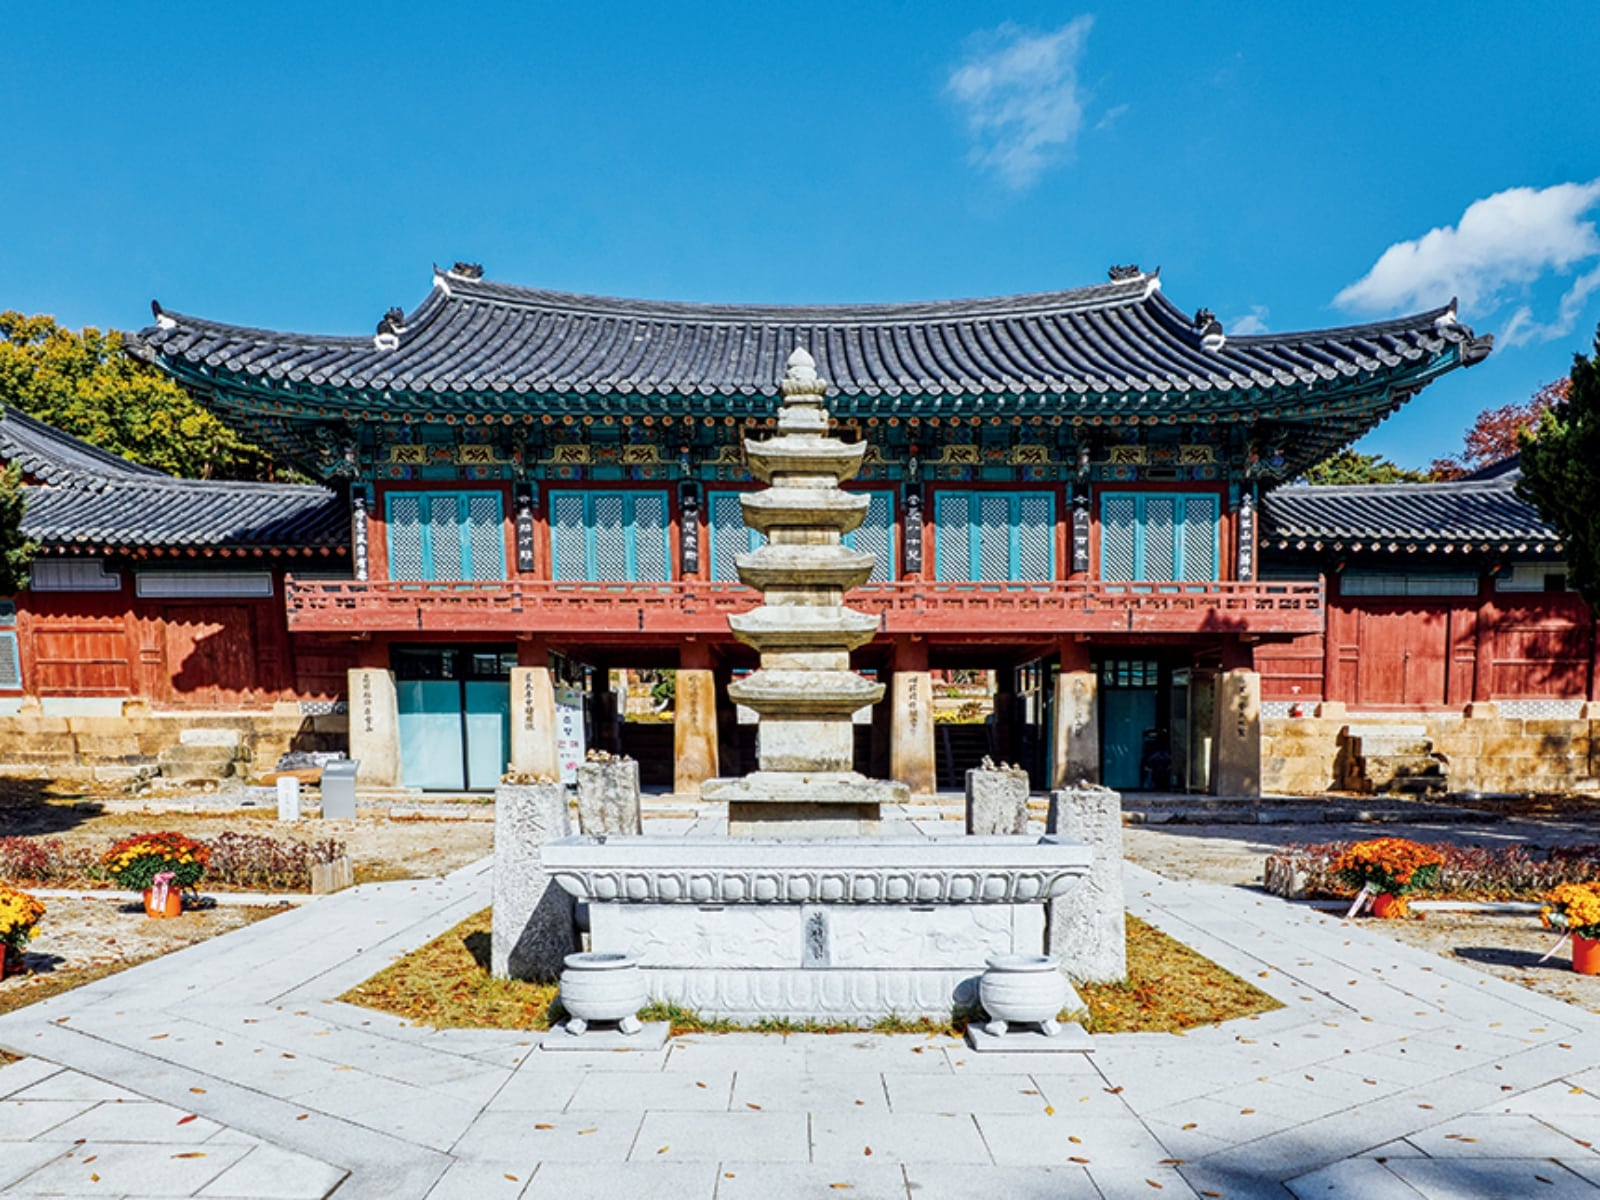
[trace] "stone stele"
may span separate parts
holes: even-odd
[[[638,763],[630,757],[605,761],[586,761],[577,768],[577,798],[580,832],[591,835],[642,833],[641,802]]]
[[[1027,773],[1019,769],[998,769],[976,768],[966,771],[966,832],[970,835],[1021,835],[1027,832],[1030,787]]]
[[[1110,789],[1090,784],[1051,792],[1046,829],[1048,834],[1090,845],[1093,863],[1083,884],[1049,900],[1047,951],[1061,962],[1071,979],[1080,983],[1118,982],[1127,977],[1122,838],[1121,795]]]
[[[579,949],[572,896],[552,882],[542,860],[547,842],[572,835],[566,788],[558,782],[525,785],[501,785],[496,789],[494,851],[491,968],[493,976],[554,983],[562,970],[565,956]]]
[[[729,687],[730,697],[758,713],[758,771],[742,778],[710,780],[702,786],[702,797],[727,802],[730,835],[850,836],[877,832],[883,803],[905,802],[910,796],[904,784],[871,780],[852,770],[854,712],[881,699],[885,689],[850,670],[850,652],[874,638],[878,619],[844,606],[844,593],[869,579],[874,557],[843,545],[841,537],[861,524],[870,500],[838,486],[858,472],[867,447],[828,436],[829,416],[822,403],[827,387],[806,350],[797,348],[787,360],[777,437],[744,442],[751,475],[770,486],[741,498],[745,523],[768,538],[761,547],[734,560],[741,582],[763,593],[761,607],[729,618],[735,637],[760,653],[760,669]]]

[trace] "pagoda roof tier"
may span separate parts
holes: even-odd
[[[153,304],[157,322],[129,342],[134,352],[234,408],[274,419],[333,417],[412,421],[428,413],[569,411],[635,407],[646,396],[661,410],[702,408],[708,396],[755,411],[739,398],[773,399],[790,351],[805,346],[830,385],[836,416],[877,411],[956,411],[1004,400],[1035,411],[1093,414],[1121,412],[1253,420],[1262,406],[1282,417],[1306,400],[1361,395],[1344,437],[1369,426],[1437,374],[1482,359],[1492,343],[1456,321],[1454,304],[1394,320],[1298,333],[1228,336],[1210,312],[1185,313],[1163,295],[1158,274],[1120,268],[1110,283],[1073,290],[985,299],[895,304],[806,306],[729,305],[613,299],[512,286],[482,279],[475,268],[436,273],[432,291],[410,315],[392,309],[372,337],[314,336],[252,329],[169,312]]]

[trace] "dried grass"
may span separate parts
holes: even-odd
[[[340,1000],[387,1012],[417,1024],[441,1028],[488,1028],[534,1031],[548,1029],[560,1016],[556,986],[493,979],[488,972],[491,914],[485,909],[341,996]],[[1127,917],[1129,979],[1125,984],[1080,986],[1088,1014],[1071,1014],[1094,1033],[1171,1032],[1269,1011],[1281,1005],[1260,990],[1139,919]],[[646,1019],[670,1021],[673,1033],[710,1033],[746,1029],[774,1033],[806,1032],[827,1033],[859,1032],[858,1025],[776,1019],[745,1027],[726,1020],[708,1020],[676,1005],[654,1004],[640,1014]],[[947,1021],[888,1018],[872,1026],[876,1032],[955,1036],[965,1031],[966,1017],[958,1015]]]

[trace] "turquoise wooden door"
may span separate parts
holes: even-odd
[[[404,786],[433,791],[460,791],[465,789],[465,775],[462,752],[461,689],[457,680],[419,680],[396,680],[402,776]]]
[[[510,695],[509,682],[468,680],[463,682],[466,782],[468,790],[493,790],[506,770],[509,758]]]
[[[485,491],[389,492],[385,498],[389,578],[399,580],[497,580],[506,578],[505,541],[500,493]]]
[[[432,791],[492,790],[503,774],[509,760],[510,695],[508,674],[516,653],[504,647],[397,647],[394,651],[402,782],[406,786]]]
[[[1152,688],[1108,689],[1104,694],[1104,719],[1102,749],[1102,782],[1109,788],[1137,790],[1141,785],[1141,770],[1145,731],[1155,727],[1158,693]]]
[[[936,499],[936,578],[941,581],[1045,581],[1055,578],[1055,536],[1054,497],[1049,493],[1021,493],[994,491],[941,491]]]

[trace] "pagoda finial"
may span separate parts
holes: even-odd
[[[805,348],[797,346],[787,359],[784,376],[780,384],[780,390],[785,399],[819,397],[825,395],[828,383],[818,375],[814,358]]]

